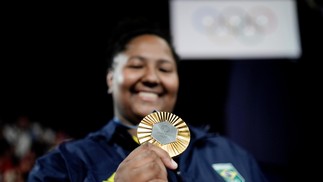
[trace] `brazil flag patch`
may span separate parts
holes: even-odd
[[[213,169],[227,182],[245,182],[245,180],[239,173],[234,166],[230,163],[217,163],[212,165]]]

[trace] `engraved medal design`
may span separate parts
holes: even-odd
[[[188,127],[184,121],[179,117],[169,112],[162,112],[156,111],[144,117],[138,126],[137,132],[137,136],[140,144],[147,142],[149,142],[160,147],[169,153],[170,156],[172,157],[176,156],[180,154],[188,147],[190,140],[190,132]]]

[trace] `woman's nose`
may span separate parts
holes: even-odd
[[[147,67],[145,71],[144,78],[143,80],[146,82],[155,83],[159,83],[160,79],[159,80],[158,70],[157,70],[154,68]]]

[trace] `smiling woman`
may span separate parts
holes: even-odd
[[[319,60],[323,60],[322,47],[312,43],[322,42],[323,23],[322,4],[317,0],[308,0],[304,1],[296,1],[300,24],[302,57],[294,62],[290,60],[278,59],[231,61],[222,58],[206,60],[201,57],[188,61],[181,61],[179,68],[180,88],[174,113],[180,115],[189,125],[205,126],[211,130],[226,135],[239,144],[246,147],[257,159],[268,176],[290,179],[289,175],[299,180],[299,175],[303,175],[308,179],[313,172],[314,168],[298,167],[316,163],[322,152],[307,141],[321,142],[319,120],[323,120],[320,107],[316,107],[318,99],[322,97],[323,92],[320,86],[323,77]],[[69,5],[38,3],[16,3],[6,7],[5,16],[2,23],[4,34],[2,57],[0,64],[0,124],[13,121],[19,114],[25,114],[45,125],[66,131],[75,138],[79,138],[105,125],[113,115],[112,95],[107,94],[106,72],[107,66],[103,55],[107,44],[106,38],[111,36],[112,29],[122,17],[144,16],[159,21],[166,32],[174,26],[169,24],[169,1],[159,1],[143,0],[126,2],[122,1],[105,2],[105,6],[80,1]],[[144,90],[137,95],[150,101],[155,100],[158,94]],[[115,153],[113,160],[101,156],[98,151],[98,164],[105,160],[112,165],[121,162]],[[126,151],[132,151],[132,142],[121,137],[114,137],[121,140]],[[189,179],[191,171],[185,170],[185,165],[179,164],[182,174],[186,173]],[[185,45],[194,48],[201,48],[198,42]],[[187,11],[183,11],[184,24],[189,19]],[[179,161],[190,160],[181,156],[187,155],[186,151],[179,156]],[[224,39],[215,35],[214,44]],[[218,170],[232,165],[219,165]],[[233,56],[234,49],[230,49],[228,53]],[[195,143],[203,147],[203,141]],[[119,35],[131,29],[112,35]],[[217,5],[214,9],[222,11]],[[185,41],[191,41],[192,35]],[[269,4],[277,2],[268,0]],[[195,166],[193,161],[190,166]],[[121,11],[115,13],[116,9]]]
[[[136,123],[126,123],[137,125],[141,118],[150,113],[155,109],[169,112],[173,110],[175,105],[179,85],[178,84],[178,79],[176,62],[168,45],[167,42],[155,35],[146,34],[138,36],[132,39],[125,48],[113,61],[113,66],[109,71],[107,75],[107,80],[109,89],[109,93],[112,93],[115,105],[115,116],[127,122],[123,112],[127,112],[127,115],[132,117],[130,121]]]
[[[112,97],[114,116],[103,128],[93,132],[83,138],[66,141],[45,155],[39,158],[29,176],[29,181],[44,181],[48,179],[56,181],[72,181],[76,179],[83,181],[192,181],[219,181],[228,180],[233,176],[234,180],[262,182],[266,180],[254,158],[248,152],[229,140],[205,129],[194,126],[170,114],[175,110],[179,89],[179,74],[178,69],[179,58],[172,45],[170,39],[157,24],[143,19],[132,18],[121,22],[120,26],[116,27],[116,34],[111,34],[112,38],[107,57],[108,65],[106,80],[108,92]],[[148,139],[142,136],[143,126],[139,124],[147,117],[154,119],[158,118],[161,122],[154,123],[151,127],[151,137]],[[159,112],[150,115],[155,109]],[[150,129],[145,126],[144,130]]]

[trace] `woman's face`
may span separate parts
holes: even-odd
[[[148,34],[137,36],[128,43],[125,51],[114,57],[113,64],[113,69],[107,74],[107,81],[109,89],[109,93],[112,93],[113,97],[115,115],[122,120],[126,120],[136,124],[140,122],[143,117],[155,110],[161,111],[172,112],[176,102],[179,85],[179,81],[176,62],[172,55],[171,50],[165,40],[157,36]]]

